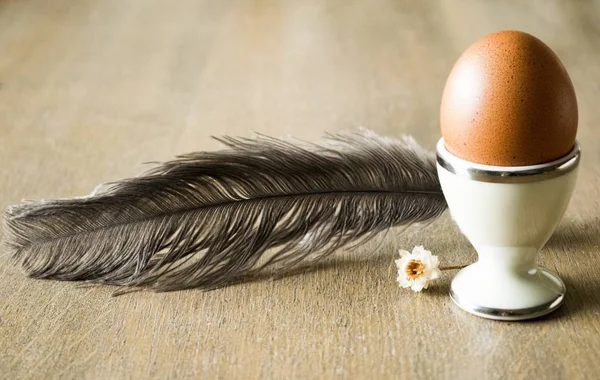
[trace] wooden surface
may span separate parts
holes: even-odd
[[[444,266],[474,261],[474,252],[447,215],[423,231],[400,234],[396,230],[351,254],[343,252],[317,270],[276,281],[266,280],[210,292],[187,291],[165,294],[135,293],[113,298],[111,287],[83,288],[71,283],[26,279],[5,254],[0,257],[0,378],[17,379],[317,378],[596,379],[600,370],[600,203],[600,132],[600,4],[586,1],[488,2],[460,1],[170,1],[50,1],[0,0],[0,207],[26,199],[85,195],[99,183],[134,175],[144,168],[142,162],[165,159],[187,151],[219,148],[209,136],[225,134],[248,136],[254,131],[314,140],[325,132],[365,126],[392,137],[410,133],[431,150],[439,137],[438,108],[445,79],[460,52],[483,34],[500,29],[520,29],[537,35],[555,50],[571,74],[579,98],[580,132],[584,155],[578,187],[561,226],[541,254],[540,261],[561,274],[569,288],[566,304],[557,313],[538,321],[522,323],[493,322],[468,315],[454,307],[447,294],[452,273],[447,273],[425,293],[417,294],[396,287],[393,261],[396,249],[422,244],[440,256]]]

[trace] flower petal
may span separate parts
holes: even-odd
[[[406,288],[411,286],[412,284],[413,283],[402,274],[399,273],[398,278],[397,276],[397,281],[400,287]]]
[[[409,256],[411,253],[405,250],[399,249],[398,252],[399,253],[401,258],[407,256]]]
[[[415,246],[414,248],[413,246],[412,254],[417,255],[421,255],[426,253],[430,253],[429,251],[425,250],[423,246]]]
[[[427,287],[427,281],[424,277],[420,277],[412,281],[411,290],[412,290],[416,292],[420,292],[422,290]]]
[[[437,268],[433,269],[432,270],[428,277],[431,280],[439,278],[441,274],[441,271]]]

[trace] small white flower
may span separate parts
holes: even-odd
[[[441,272],[438,267],[439,261],[437,256],[432,255],[430,251],[424,249],[423,246],[415,246],[411,253],[404,250],[399,250],[401,258],[395,261],[398,269],[398,275],[397,280],[400,286],[404,288],[410,287],[413,291],[418,292],[428,287],[429,281],[436,279],[440,276]]]

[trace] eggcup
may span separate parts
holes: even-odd
[[[442,188],[453,219],[478,252],[478,261],[462,269],[452,280],[450,295],[454,302],[465,311],[486,318],[498,320],[521,320],[535,318],[552,312],[562,304],[566,291],[565,285],[556,273],[537,265],[535,261],[538,252],[548,240],[560,221],[566,209],[574,189],[580,157],[580,148],[577,142],[569,153],[556,161],[536,165],[512,167],[482,165],[464,160],[453,155],[446,149],[443,138],[437,143],[437,169]]]

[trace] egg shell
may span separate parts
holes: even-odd
[[[569,75],[557,56],[547,45],[532,35],[517,31],[502,31],[486,35],[472,45],[463,53],[454,66],[446,83],[442,99],[440,114],[441,131],[448,151],[458,157],[475,163],[498,166],[521,166],[539,164],[555,160],[569,153],[575,143],[578,121],[578,113],[576,95]]]

